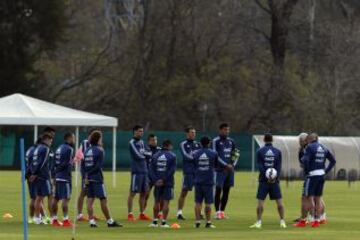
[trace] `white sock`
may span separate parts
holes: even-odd
[[[42,222],[41,217],[34,217],[34,220],[36,224],[40,224]]]
[[[218,214],[219,214],[222,212],[220,211],[215,212]]]
[[[181,209],[180,208],[177,212],[177,215],[182,215],[182,213],[183,213]]]
[[[68,220],[69,219],[68,216],[64,216],[63,219],[64,220]]]
[[[107,220],[108,225],[109,224],[111,224],[115,221],[111,218]]]
[[[281,219],[280,222],[280,224],[285,224],[285,220],[283,219]]]
[[[320,216],[320,220],[326,220],[326,213],[324,213]]]
[[[83,214],[81,213],[79,213],[77,217],[79,219],[83,217]]]
[[[127,214],[132,215],[133,215],[133,212],[130,212]]]
[[[52,216],[51,219],[52,221],[57,220],[57,216]]]
[[[89,222],[89,224],[96,224],[96,223],[95,219],[90,219]]]
[[[163,212],[161,211],[160,210],[158,214],[161,214],[162,216]]]
[[[262,224],[262,220],[257,220],[257,222],[256,223],[261,225]]]

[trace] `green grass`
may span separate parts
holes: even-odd
[[[113,218],[125,224],[124,228],[116,229],[108,229],[103,221],[99,223],[99,228],[91,230],[85,222],[78,225],[76,239],[169,239],[275,239],[279,240],[286,239],[328,239],[360,239],[360,192],[356,184],[349,189],[346,182],[326,182],[325,198],[329,223],[317,229],[296,229],[291,226],[291,220],[299,215],[300,197],[302,181],[291,182],[288,188],[282,182],[282,188],[285,205],[288,228],[284,230],[279,228],[279,221],[274,202],[267,201],[263,218],[263,230],[248,229],[250,224],[254,223],[256,202],[255,198],[256,188],[251,174],[241,172],[236,174],[236,187],[232,190],[227,210],[230,220],[214,221],[217,227],[216,229],[193,229],[194,220],[193,207],[193,194],[189,195],[183,214],[189,219],[184,222],[180,222],[182,228],[177,230],[167,229],[148,229],[148,222],[139,222],[129,223],[125,221],[127,215],[126,204],[127,194],[129,187],[129,172],[117,172],[117,188],[113,189],[111,185],[111,173],[105,174],[107,188],[109,196],[109,203]],[[0,171],[0,216],[7,212],[11,213],[15,218],[8,220],[0,218],[0,238],[5,240],[22,239],[21,194],[20,173],[13,171]],[[56,240],[71,239],[71,229],[57,228],[49,226],[37,226],[31,225],[29,229],[29,239],[47,239]],[[170,205],[170,223],[175,222],[176,200]],[[179,195],[181,172],[177,172],[175,198]],[[99,204],[96,204],[96,213],[100,216]],[[136,198],[135,213],[138,210]],[[71,205],[71,210],[73,210],[73,199]],[[148,206],[152,205],[152,199]],[[150,214],[150,208],[146,213]]]

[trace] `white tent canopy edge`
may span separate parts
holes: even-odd
[[[113,131],[112,167],[113,175],[113,186],[116,187],[116,131],[118,124],[117,118],[87,112],[74,109],[51,103],[24,95],[22,94],[17,93],[0,98],[0,125],[13,125],[34,126],[34,142],[38,136],[38,126],[44,126],[48,125],[55,126],[72,126],[76,128],[75,135],[76,133],[76,146],[79,147],[79,127],[81,126],[112,127]]]

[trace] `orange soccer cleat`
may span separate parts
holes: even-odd
[[[63,227],[72,227],[73,225],[69,219],[67,219],[63,221]]]
[[[220,213],[220,219],[225,219],[226,217],[225,218],[225,214],[222,210]]]
[[[300,228],[306,227],[307,223],[306,224],[306,220],[301,220],[299,221],[292,226]]]
[[[52,221],[51,225],[57,227],[58,227],[62,226],[61,222],[56,219],[52,220]]]
[[[316,220],[317,221],[312,222],[311,226],[312,228],[316,228],[320,227],[320,222]]]
[[[322,224],[327,224],[327,220],[326,219],[322,219],[322,221],[321,219],[319,223]]]
[[[146,221],[150,221],[153,219],[151,218],[145,214],[143,213],[142,212],[139,216],[139,220]]]
[[[136,219],[133,214],[134,213],[129,213],[128,216],[128,221],[136,221]]]

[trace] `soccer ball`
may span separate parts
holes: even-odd
[[[270,180],[274,180],[277,176],[277,172],[275,168],[268,168],[265,173],[267,179],[268,178]]]

